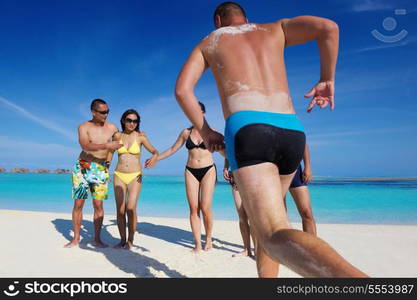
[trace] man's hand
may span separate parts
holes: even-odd
[[[203,139],[203,141],[207,149],[211,152],[219,151],[225,148],[224,140],[224,136],[221,134],[215,131],[210,128],[208,128],[206,132],[202,133],[203,132],[200,133]]]
[[[312,178],[312,173],[310,169],[309,168],[305,168],[303,171],[302,178],[304,184],[309,184],[307,183],[311,182]]]
[[[227,168],[224,168],[223,171],[223,176],[226,181],[230,181],[230,179],[229,172]]]
[[[333,110],[334,108],[334,81],[321,81],[316,84],[308,93],[304,95],[305,98],[309,98],[313,97],[307,109],[307,112],[311,112],[315,105],[317,105],[321,108],[325,108],[330,102],[330,109]]]
[[[124,145],[118,142],[114,141],[112,142],[110,142],[106,143],[106,149],[113,151],[114,151],[122,147]]]

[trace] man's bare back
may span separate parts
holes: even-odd
[[[265,24],[245,23],[238,26],[230,26],[222,27],[214,31],[201,42],[199,46],[208,65],[211,69],[218,85],[219,93],[222,101],[225,118],[232,113],[243,110],[252,110],[285,113],[295,113],[289,94],[284,61],[284,54],[285,38],[280,21],[273,23]]]

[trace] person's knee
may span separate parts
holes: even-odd
[[[120,217],[124,217],[126,213],[126,209],[124,208],[119,208],[117,211],[118,216]]]
[[[271,245],[276,244],[278,239],[282,238],[281,237],[281,233],[288,229],[292,229],[289,223],[287,222],[280,222],[278,223],[270,224],[267,226],[262,226],[255,229],[256,236],[260,243],[264,246],[265,250],[269,249]]]
[[[190,216],[198,216],[199,214],[199,210],[198,206],[191,206],[190,209]]]
[[[131,217],[134,216],[135,212],[135,207],[131,207],[129,205],[126,209],[126,211],[127,215]]]
[[[83,207],[83,203],[75,202],[74,205],[73,210],[78,213],[82,211]]]
[[[104,215],[104,211],[102,203],[95,203],[94,206],[94,211],[95,215],[99,216],[103,216]]]
[[[211,207],[208,205],[203,205],[201,208],[201,209],[203,216],[207,216],[211,215],[212,211],[211,212]]]

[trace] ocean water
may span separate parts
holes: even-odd
[[[318,223],[402,224],[417,224],[417,179],[394,179],[328,178],[316,178],[309,186],[314,216]],[[62,212],[71,213],[73,204],[71,197],[71,174],[24,174],[0,173],[0,209],[28,210],[37,211]],[[173,217],[188,218],[188,206],[185,194],[184,180],[183,176],[144,176],[143,185],[138,204],[138,216]],[[219,176],[219,181],[216,186],[212,204],[214,219],[231,220],[238,220],[233,200],[230,185]],[[301,221],[291,196],[289,194],[287,198],[289,216],[292,223]],[[104,202],[105,214],[115,214],[115,204],[112,184],[110,188],[109,199]],[[91,197],[84,204],[84,213],[93,213]]]

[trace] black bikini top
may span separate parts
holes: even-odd
[[[202,141],[201,143],[197,145],[191,140],[191,135],[192,129],[191,127],[190,133],[186,142],[186,145],[185,145],[188,150],[190,150],[196,148],[206,149],[206,147],[204,143]]]

